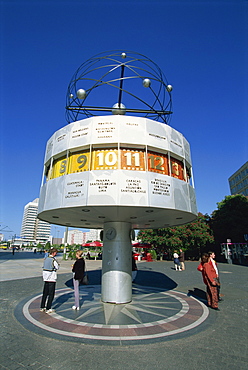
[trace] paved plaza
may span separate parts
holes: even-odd
[[[169,369],[197,369],[201,367],[208,369],[248,369],[248,268],[244,266],[219,264],[222,300],[219,306],[220,311],[216,312],[207,308],[206,304],[205,287],[200,273],[196,270],[198,262],[186,261],[186,271],[174,271],[173,261],[138,262],[138,275],[133,287],[133,299],[131,303],[120,305],[109,305],[101,302],[101,261],[86,261],[90,282],[89,286],[80,286],[81,309],[75,312],[70,308],[73,304],[73,296],[71,267],[73,260],[63,261],[59,255],[60,267],[53,306],[57,312],[50,315],[39,311],[40,299],[43,287],[42,270],[43,256],[29,252],[16,252],[14,256],[10,251],[0,251],[1,319],[1,355],[0,366],[4,369],[99,369]]]

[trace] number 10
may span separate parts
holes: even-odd
[[[108,166],[114,166],[116,164],[117,160],[117,154],[114,152],[112,151],[110,151],[106,153],[101,152],[97,154],[98,160],[98,165],[100,166],[104,166],[104,164]]]

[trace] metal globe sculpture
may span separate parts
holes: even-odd
[[[68,88],[66,102],[66,118],[68,123],[76,121],[83,118],[105,114],[129,114],[148,118],[168,124],[170,119],[172,107],[171,93],[172,87],[167,81],[160,68],[151,60],[144,55],[133,52],[110,51],[110,52],[101,53],[89,59],[78,68],[71,80]],[[140,89],[141,83],[145,89]],[[100,103],[96,107],[96,102]]]

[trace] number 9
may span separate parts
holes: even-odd
[[[84,167],[87,161],[87,156],[85,155],[80,155],[77,159],[77,163],[78,163],[81,165],[77,168],[81,169],[80,168]]]

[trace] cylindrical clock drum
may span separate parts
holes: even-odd
[[[96,116],[73,122],[55,132],[48,141],[45,155],[43,179],[40,194],[38,215],[40,219],[55,224],[81,228],[103,229],[102,301],[114,303],[125,303],[132,300],[131,258],[132,258],[131,233],[133,229],[155,229],[184,224],[192,221],[196,218],[197,212],[189,143],[183,135],[168,125],[148,118],[117,114],[117,115]]]

